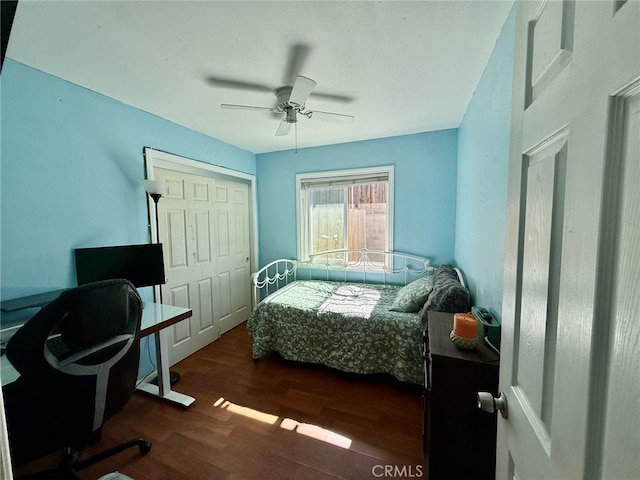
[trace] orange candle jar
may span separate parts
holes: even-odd
[[[470,338],[477,338],[477,320],[475,316],[471,314],[461,313],[454,314],[454,319],[453,330],[455,334],[461,337]]]
[[[477,319],[473,314],[457,313],[454,316],[453,329],[450,334],[450,338],[454,344],[460,348],[467,349],[476,349],[478,346],[478,339],[477,335],[478,323]]]

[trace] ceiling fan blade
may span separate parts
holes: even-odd
[[[311,113],[311,118],[319,118],[323,120],[331,120],[336,121],[342,123],[352,123],[355,117],[351,115],[329,112],[314,110],[305,112],[307,113]]]
[[[290,49],[286,72],[283,80],[285,85],[290,85],[295,81],[296,77],[302,70],[304,63],[305,63],[311,49],[310,46],[303,44],[294,44]]]
[[[246,105],[226,104],[221,104],[221,108],[236,109],[249,110],[268,111],[272,111],[273,109],[274,108],[267,107],[263,107]]]
[[[326,93],[314,92],[312,93],[313,98],[323,99],[337,102],[348,103],[352,102],[356,99],[350,96],[344,95]]]
[[[248,90],[264,92],[270,92],[274,90],[270,87],[265,85],[248,82],[240,81],[218,77],[210,76],[205,80],[209,83],[215,86],[225,88],[230,88],[244,90]]]
[[[302,106],[304,105],[309,96],[316,85],[316,81],[303,76],[299,75],[297,76],[290,95],[289,102]]]
[[[290,129],[292,123],[288,123],[285,118],[283,119],[280,124],[277,130],[275,135],[278,136],[282,136],[287,135]]]

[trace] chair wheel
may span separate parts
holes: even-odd
[[[60,466],[64,467],[66,468],[75,464],[79,461],[80,455],[79,451],[69,447],[65,447],[61,455],[60,462]]]
[[[146,455],[151,450],[152,444],[148,441],[145,440],[139,444],[139,450],[142,456]]]

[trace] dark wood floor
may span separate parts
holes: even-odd
[[[413,478],[422,471],[423,462],[421,428],[420,388],[400,382],[391,377],[348,374],[322,367],[285,361],[276,353],[258,361],[252,360],[250,342],[244,323],[204,349],[173,367],[182,377],[175,389],[198,399],[190,408],[175,406],[140,393],[135,393],[123,412],[105,423],[102,441],[86,450],[88,454],[136,436],[142,436],[154,443],[151,453],[141,458],[135,449],[120,454],[82,472],[82,479],[94,479],[107,472],[117,470],[138,480],[287,479],[379,479],[383,464],[397,466]]]

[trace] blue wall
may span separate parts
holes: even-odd
[[[515,18],[514,8],[506,20],[495,47],[459,128],[458,141],[457,200],[455,248],[455,258],[465,275],[474,304],[486,307],[500,319],[502,302],[507,179],[512,89],[512,76]]]
[[[1,297],[5,299],[76,285],[73,255],[73,247],[149,242],[146,195],[138,181],[145,176],[142,149],[147,146],[255,175],[255,155],[199,133],[11,60],[6,59],[1,76],[1,135]]]
[[[257,155],[256,161],[257,179],[257,196],[259,208],[259,234],[260,266],[278,258],[296,258],[296,230],[295,177],[296,173],[347,169],[373,166],[394,165],[395,171],[394,250],[428,256],[437,264],[453,261],[454,253],[456,183],[457,129],[432,132],[319,147]]]

